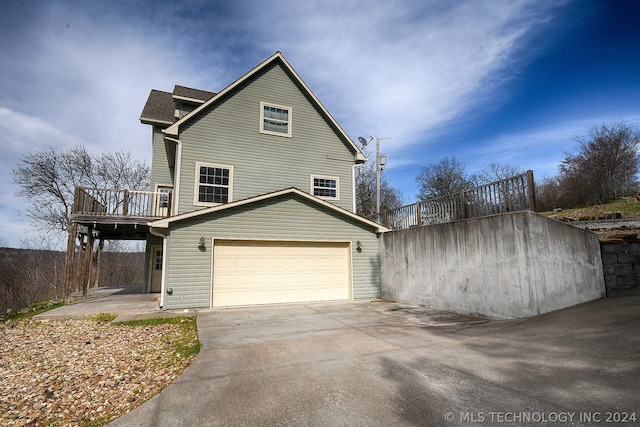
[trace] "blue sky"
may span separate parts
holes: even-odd
[[[379,0],[275,1],[267,3],[255,1],[53,1],[5,0],[0,18],[0,140],[4,149],[0,162],[0,236],[12,247],[30,234],[28,223],[19,215],[26,201],[16,198],[10,174],[24,154],[33,150],[64,149],[83,144],[94,154],[125,149],[141,160],[150,161],[150,129],[137,120],[151,88],[170,91],[175,83],[217,92],[279,49],[353,139],[359,136],[386,138],[380,143],[388,165],[384,173],[390,184],[402,191],[408,203],[414,200],[418,189],[415,178],[422,168],[447,156],[456,156],[471,174],[496,161],[533,170],[537,178],[556,174],[558,162],[576,145],[574,136],[583,134],[593,125],[623,120],[637,129],[640,125],[640,24],[640,3],[636,1],[586,1],[493,0],[479,1]]]

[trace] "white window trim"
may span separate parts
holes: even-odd
[[[265,134],[283,137],[292,137],[292,108],[290,107],[280,105],[262,101],[260,103],[260,115],[259,132]],[[264,119],[265,121],[264,112],[264,106],[282,109],[288,111],[288,122],[287,133],[276,132],[267,130],[264,129]]]
[[[160,206],[161,202],[160,189],[162,188],[170,191],[170,195],[171,203],[169,204],[173,205],[175,201],[174,198],[174,188],[172,184],[156,183],[154,187],[154,191],[156,199],[155,200],[154,212],[158,212],[159,209],[167,209],[170,207],[173,209],[172,206],[164,206]],[[172,213],[168,211],[169,216]],[[169,202],[169,200],[166,201]]]
[[[196,162],[195,166],[194,181],[194,206],[217,206],[222,204],[220,203],[211,203],[201,202],[198,200],[199,194],[199,189],[200,167],[211,167],[218,168],[229,169],[229,187],[228,203],[233,201],[233,180],[234,170],[233,166],[213,163],[201,162]]]
[[[330,201],[340,200],[340,186],[339,177],[335,176],[319,175],[310,175],[310,194],[316,197],[326,200],[332,200]],[[336,197],[319,196],[315,196],[314,191],[314,179],[321,179],[336,180]]]

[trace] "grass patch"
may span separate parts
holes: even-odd
[[[63,306],[66,304],[62,301],[46,301],[44,302],[36,303],[13,314],[11,314],[5,317],[7,319],[13,321],[30,318],[34,316]]]
[[[100,313],[96,315],[91,317],[92,320],[99,322],[110,322],[117,318],[118,315],[115,313]]]
[[[173,349],[173,357],[164,361],[164,365],[170,365],[176,362],[194,357],[200,352],[201,347],[197,332],[197,324],[195,316],[185,317],[178,316],[176,317],[158,318],[138,319],[121,322],[115,322],[114,325],[125,327],[138,327],[164,325],[165,324],[178,325],[180,332],[179,337],[171,342]]]
[[[557,213],[551,212],[543,212],[540,214],[551,217],[560,217],[571,218],[575,220],[581,220],[596,219],[603,214],[609,212],[618,212],[622,213],[623,218],[629,219],[634,218],[640,218],[640,201],[635,198],[614,200],[604,204],[563,210]]]

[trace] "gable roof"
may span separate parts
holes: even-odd
[[[140,117],[140,121],[145,124],[162,124],[169,125],[175,122],[175,105],[172,97],[172,93],[152,89],[146,102]]]
[[[241,206],[290,194],[296,195],[343,215],[374,228],[377,233],[387,232],[391,230],[382,225],[355,214],[354,213],[293,187],[289,188],[224,204],[208,208],[201,209],[151,222],[147,225],[151,227],[165,229],[172,223],[192,218]]]
[[[278,51],[271,56],[212,97],[188,114],[187,114],[164,130],[166,135],[177,137],[179,133],[179,127],[183,124],[189,121],[209,106],[215,103],[226,95],[233,91],[262,70],[274,62],[279,62],[300,86],[309,97],[321,113],[334,127],[339,135],[351,149],[355,156],[356,163],[364,163],[366,157],[338,123],[306,84],[280,52]]]

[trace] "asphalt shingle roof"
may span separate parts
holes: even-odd
[[[216,95],[214,92],[191,88],[179,85],[175,85],[173,93],[152,89],[147,100],[140,117],[141,122],[148,124],[171,124],[175,122],[175,105],[173,97],[177,97],[198,100],[203,102]]]
[[[170,124],[175,121],[175,105],[172,97],[172,93],[152,89],[140,117],[141,122],[148,124],[152,124],[163,123]]]

